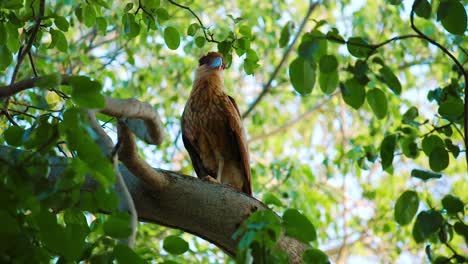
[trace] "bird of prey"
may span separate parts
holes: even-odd
[[[251,176],[248,147],[245,133],[238,108],[233,98],[224,93],[224,79],[223,74],[225,66],[222,54],[215,52],[210,52],[199,59],[199,65],[197,69],[191,93],[182,115],[181,125],[183,141],[192,161],[193,166],[198,177],[228,185],[247,194],[252,196]]]

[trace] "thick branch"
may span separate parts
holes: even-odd
[[[165,188],[169,183],[168,179],[162,174],[155,170],[145,161],[139,157],[135,140],[133,135],[131,131],[122,120],[118,120],[118,133],[119,141],[121,145],[119,152],[119,158],[126,166],[131,172],[135,174],[144,182],[155,190],[160,190]]]
[[[280,62],[276,67],[270,78],[257,98],[252,102],[247,110],[243,113],[242,117],[244,118],[250,114],[250,113],[257,105],[262,99],[271,89],[272,84],[279,72],[283,65],[287,59],[299,37],[304,29],[306,24],[310,17],[313,11],[319,3],[314,3],[311,1],[307,12],[294,38],[284,52],[283,56]]]
[[[149,103],[141,102],[134,98],[126,99],[113,99],[109,97],[106,97],[106,104],[105,108],[101,110],[102,113],[110,116],[131,118],[127,124],[138,137],[144,140],[148,143],[157,145],[163,142],[164,135],[164,131],[162,123],[157,112]],[[140,122],[144,122],[143,130]],[[143,121],[136,121],[139,119]]]
[[[25,79],[17,82],[10,85],[2,86],[0,86],[0,98],[7,97],[8,97],[25,90],[36,87],[36,83],[45,78],[43,77],[36,77],[29,79]],[[69,83],[68,81],[69,75],[62,75],[61,78],[61,84],[64,85],[68,85]]]
[[[254,210],[269,210],[263,203],[251,197],[226,186],[196,179],[197,178],[162,170],[155,170],[164,177],[168,183],[164,188],[157,191],[149,185],[141,181],[124,166],[120,166],[120,170],[135,203],[138,214],[140,220],[182,230],[205,239],[214,244],[231,256],[236,256],[237,242],[231,236],[242,222]],[[280,248],[288,253],[293,263],[301,263],[301,255],[308,247],[297,240],[287,237],[282,237],[278,243]],[[69,160],[65,158],[49,157],[51,173],[48,179],[50,184],[54,184],[63,174],[65,167]],[[13,151],[17,154],[23,151],[0,146],[0,158],[11,159]],[[83,191],[96,191],[96,183],[90,179],[82,187]]]

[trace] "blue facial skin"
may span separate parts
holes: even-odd
[[[209,66],[212,68],[219,68],[222,64],[222,59],[220,57],[216,57],[213,61]]]

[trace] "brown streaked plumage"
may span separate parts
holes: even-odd
[[[181,122],[183,142],[190,156],[196,173],[199,178],[210,176],[220,182],[227,185],[252,196],[251,175],[249,161],[249,155],[246,137],[238,108],[233,98],[224,93],[223,75],[224,65],[223,56],[219,53],[211,52],[200,58],[190,97],[184,109]]]

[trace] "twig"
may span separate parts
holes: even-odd
[[[244,118],[250,114],[251,112],[258,104],[262,99],[271,89],[272,84],[279,72],[291,52],[293,47],[299,38],[307,23],[313,11],[318,4],[311,1],[307,12],[293,40],[286,49],[280,62],[275,69],[273,73],[267,83],[263,88],[263,89],[256,99],[250,105],[248,109],[243,113],[242,117]]]
[[[188,10],[197,20],[203,31],[205,39],[209,42],[217,43],[221,43],[213,38],[213,34],[209,34],[207,31],[207,29],[204,25],[200,18],[198,16],[190,7],[182,5],[177,3],[172,0],[168,0],[170,3],[181,8]]]
[[[117,178],[117,185],[122,193],[126,203],[127,207],[130,212],[131,218],[130,226],[132,231],[131,235],[128,237],[127,246],[130,248],[134,248],[134,244],[135,244],[138,225],[138,214],[136,210],[135,204],[126,184],[121,173],[119,169],[118,162],[118,153],[121,145],[119,140],[116,145],[112,152],[112,160],[114,168]]]
[[[37,72],[33,58],[31,54],[31,51],[29,51],[28,54],[28,56],[32,69],[35,76],[36,77],[38,77],[38,72]]]
[[[19,71],[19,69],[25,57],[29,52],[33,44],[40,27],[41,21],[44,15],[45,11],[45,0],[40,0],[39,7],[39,12],[40,12],[39,16],[35,17],[35,24],[31,31],[31,34],[26,46],[21,48],[18,53],[18,59],[11,78],[10,85],[14,84]],[[9,96],[5,101],[2,112],[8,119],[12,124],[18,126],[18,125],[13,119],[8,112],[8,108],[10,100]],[[33,11],[33,15],[35,16],[33,7],[31,7]]]
[[[434,40],[430,38],[422,32],[415,26],[414,21],[414,11],[416,7],[420,4],[421,0],[416,0],[413,5],[411,11],[410,16],[411,28],[419,35],[424,39],[437,47],[441,50],[452,59],[452,60],[457,66],[462,74],[463,74],[465,83],[464,96],[464,137],[465,149],[468,149],[468,72],[465,71],[462,64],[459,62],[451,52],[439,43]],[[468,155],[465,155],[466,159],[467,167],[468,165]]]
[[[26,47],[25,47],[19,52],[18,56],[18,60],[13,72],[12,79],[11,77],[10,85],[14,83],[16,79],[19,69],[24,59],[24,58],[29,52],[33,44],[40,27],[41,22],[43,15],[44,17],[45,9],[45,0],[40,0],[39,6],[39,10],[40,14],[35,19],[35,24],[31,31],[31,35],[27,43]]]
[[[338,93],[335,93],[310,109],[291,121],[286,123],[280,127],[273,130],[269,132],[256,136],[253,137],[248,141],[251,142],[266,138],[284,131],[288,129],[296,124],[302,120],[306,118],[317,110],[321,108],[323,105],[331,100],[333,96],[337,94]]]

